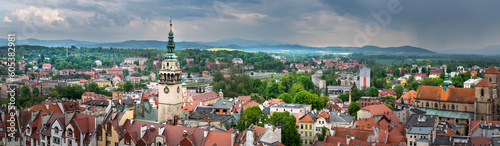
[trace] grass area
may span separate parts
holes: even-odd
[[[211,51],[217,51],[221,50],[234,51],[242,51],[237,49],[223,48],[211,48],[206,50]]]
[[[209,84],[212,82],[199,82],[197,83],[186,83],[186,86],[193,86],[198,85]]]

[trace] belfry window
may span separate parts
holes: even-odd
[[[484,98],[484,89],[481,89],[481,96],[479,97]],[[490,79],[491,79],[491,78],[490,77]]]

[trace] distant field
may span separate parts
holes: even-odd
[[[223,48],[211,48],[206,50],[211,51],[217,51],[221,50],[234,51],[242,51],[237,49]]]

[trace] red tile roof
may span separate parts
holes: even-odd
[[[378,126],[374,119],[373,118],[369,118],[367,119],[361,119],[357,121],[356,122],[356,128],[359,129],[371,130],[371,129],[373,126],[378,127]]]
[[[486,137],[482,136],[478,136],[476,137],[472,137],[471,139],[471,143],[473,143],[475,145],[490,145],[491,143],[491,138]]]
[[[335,131],[335,137],[340,137],[345,138],[347,134],[353,135],[355,138],[355,140],[365,141],[368,140],[368,139],[373,132],[372,130],[366,130],[356,129],[352,129],[340,127],[333,127],[335,128],[331,129]]]
[[[496,67],[495,66],[491,66],[483,73],[488,74],[500,74],[500,73]]]
[[[229,132],[214,131],[210,131],[208,134],[207,139],[206,137],[205,145],[210,146],[216,145],[225,146],[230,146],[231,144],[231,133]]]
[[[286,103],[283,101],[283,100],[275,98],[272,98],[268,100],[269,105],[274,104]]]
[[[475,89],[467,88],[457,88],[451,87],[446,91],[444,91],[443,87],[433,86],[421,86],[418,88],[417,95],[417,99],[432,100],[442,101],[453,102],[470,103],[474,103],[475,95]]]
[[[486,79],[482,79],[474,86],[479,87],[492,87],[493,85]]]
[[[192,99],[194,100],[198,100],[203,102],[205,101],[214,99],[219,98],[219,94],[213,91],[209,91],[211,92],[207,92],[197,95],[193,96]]]
[[[366,110],[370,111],[370,112],[373,116],[382,115],[383,115],[388,112],[392,112],[392,110],[388,108],[385,104],[379,104],[375,105],[369,105],[365,107],[361,108],[364,110]]]
[[[251,96],[249,95],[245,96],[241,96],[238,98],[238,102],[239,101],[245,102],[250,100],[251,98]]]
[[[322,117],[327,120],[328,123],[329,119],[329,114],[327,112],[323,111],[321,112],[314,118],[317,119],[321,117]]]
[[[314,123],[314,120],[308,115],[310,114],[306,114],[304,117],[300,118],[299,123]]]
[[[349,145],[347,144],[347,140],[346,137],[345,137],[327,136],[325,141],[316,141],[314,145],[315,146],[347,146],[353,145],[368,146],[372,145],[372,143],[360,140],[350,140]],[[340,143],[340,145],[337,144]]]
[[[412,105],[413,102],[416,97],[416,93],[418,93],[414,90],[412,90],[402,95],[402,97],[397,100],[396,103],[401,103],[401,101],[399,101],[404,99],[409,101],[409,103],[405,103],[403,104]]]
[[[475,131],[476,131],[480,128],[481,124],[485,125],[492,124],[490,125],[495,125],[500,124],[500,121],[479,121],[473,120],[471,121],[469,126],[471,130],[471,134],[475,133]]]

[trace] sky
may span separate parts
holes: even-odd
[[[35,38],[45,40],[54,40],[69,39],[98,42],[119,42],[129,40],[168,40],[169,22],[171,15],[175,37],[175,41],[213,41],[231,38],[239,38],[253,40],[272,40],[286,43],[320,47],[329,46],[357,46],[374,45],[384,47],[410,45],[436,51],[460,48],[477,49],[489,46],[500,45],[500,0],[483,0],[479,1],[461,0],[305,0],[167,0],[6,0],[0,10],[0,34],[5,34],[5,39],[8,33],[16,33],[17,39]]]

